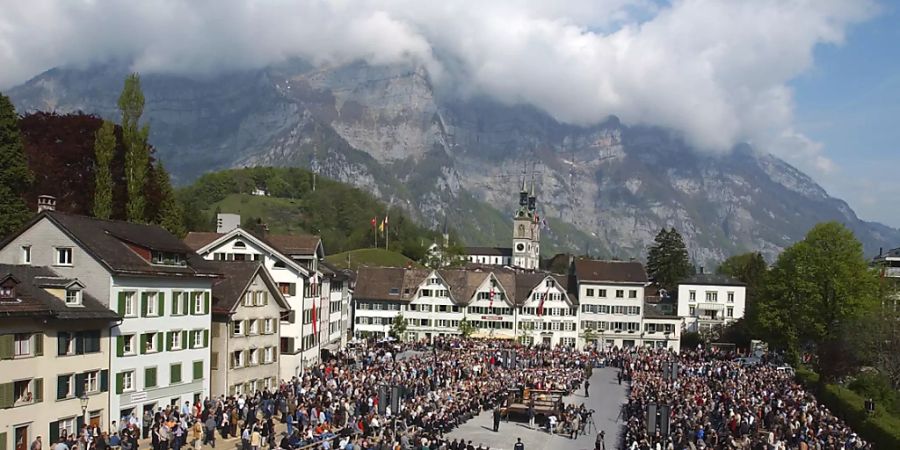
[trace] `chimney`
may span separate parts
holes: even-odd
[[[883,255],[883,247],[880,247],[879,249],[879,253],[878,255],[879,257]]]
[[[56,199],[54,196],[46,195],[40,195],[37,200],[37,212],[40,213],[44,211],[55,211],[56,203]]]
[[[217,228],[216,232],[221,234],[230,232],[232,230],[239,227],[241,218],[239,214],[219,213],[217,216]]]

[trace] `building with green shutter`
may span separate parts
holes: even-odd
[[[141,421],[146,411],[207,397],[210,391],[208,374],[210,359],[211,287],[219,273],[175,236],[159,226],[97,219],[51,211],[40,212],[23,229],[0,244],[0,262],[49,266],[61,276],[80,279],[86,292],[122,317],[110,332],[108,421],[119,421],[132,413]]]
[[[86,287],[80,280],[60,276],[48,267],[0,264],[0,348],[0,448],[14,449],[19,441],[29,445],[38,435],[42,436],[45,447],[56,441],[62,434],[75,432],[84,423],[105,424],[109,419],[109,329],[119,318],[118,314],[84,291]],[[82,400],[87,401],[82,411]]]

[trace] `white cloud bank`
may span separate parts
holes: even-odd
[[[591,125],[614,113],[627,123],[659,125],[680,130],[689,142],[706,151],[725,151],[738,142],[749,142],[808,168],[829,171],[832,164],[822,153],[821,145],[794,131],[792,94],[788,82],[813,67],[813,49],[820,44],[840,44],[848,27],[872,16],[877,6],[869,0],[681,0],[661,4],[650,0],[428,0],[353,1],[349,0],[203,0],[197,1],[11,0],[0,8],[0,87],[9,87],[54,66],[87,64],[114,59],[134,60],[134,69],[143,72],[204,73],[265,65],[297,56],[321,65],[362,59],[375,64],[410,62],[426,65],[436,82],[476,95],[488,95],[507,103],[529,103],[546,111],[561,121]]]

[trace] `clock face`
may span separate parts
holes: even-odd
[[[524,245],[523,243],[518,243],[516,247],[517,251],[524,251],[525,246]]]

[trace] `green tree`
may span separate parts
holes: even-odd
[[[464,316],[460,322],[458,326],[458,330],[463,337],[466,338],[470,337],[476,330],[474,326],[468,321],[467,317]]]
[[[655,282],[670,292],[675,292],[678,282],[690,275],[693,271],[683,238],[674,227],[669,230],[663,228],[656,236],[653,245],[648,249],[647,266],[648,273]]]
[[[149,162],[149,148],[147,144],[149,133],[149,126],[139,127],[139,122],[143,113],[144,103],[144,98],[141,88],[139,74],[133,73],[126,78],[122,92],[118,100],[118,106],[122,114],[121,124],[123,132],[123,141],[125,149],[125,174],[128,198],[126,207],[127,219],[133,222],[144,222],[146,218],[146,203],[145,192],[147,177],[147,169]]]
[[[0,93],[0,162],[0,206],[0,238],[14,231],[24,224],[31,214],[23,198],[33,180],[33,175],[29,169],[22,142],[21,133],[18,124],[18,116],[12,103],[8,97]]]
[[[760,335],[760,327],[757,309],[756,300],[768,274],[768,265],[760,252],[751,252],[728,257],[717,269],[717,273],[730,276],[746,284],[745,314],[743,318],[728,328],[725,333],[731,341],[740,345]]]
[[[95,172],[95,191],[93,199],[93,206],[92,211],[95,218],[108,219],[112,216],[113,202],[113,181],[111,167],[116,145],[115,129],[115,125],[108,121],[104,121],[101,127],[96,133],[94,147],[96,163]]]
[[[403,337],[407,329],[408,325],[407,321],[402,313],[398,313],[393,320],[389,331],[389,335],[399,340],[403,340]]]
[[[771,270],[759,299],[759,319],[767,328],[771,339],[788,350],[796,357],[803,348],[808,348],[816,354],[814,365],[823,382],[832,381],[848,369],[847,332],[859,318],[879,305],[879,292],[878,277],[864,256],[862,246],[849,229],[836,222],[817,224],[810,230],[804,239],[788,248],[781,254]]]
[[[183,221],[183,208],[176,197],[171,185],[170,178],[161,161],[158,161],[155,166],[154,171],[156,179],[156,183],[160,192],[160,203],[158,215],[155,222],[173,234],[180,237],[184,236],[186,232]]]

